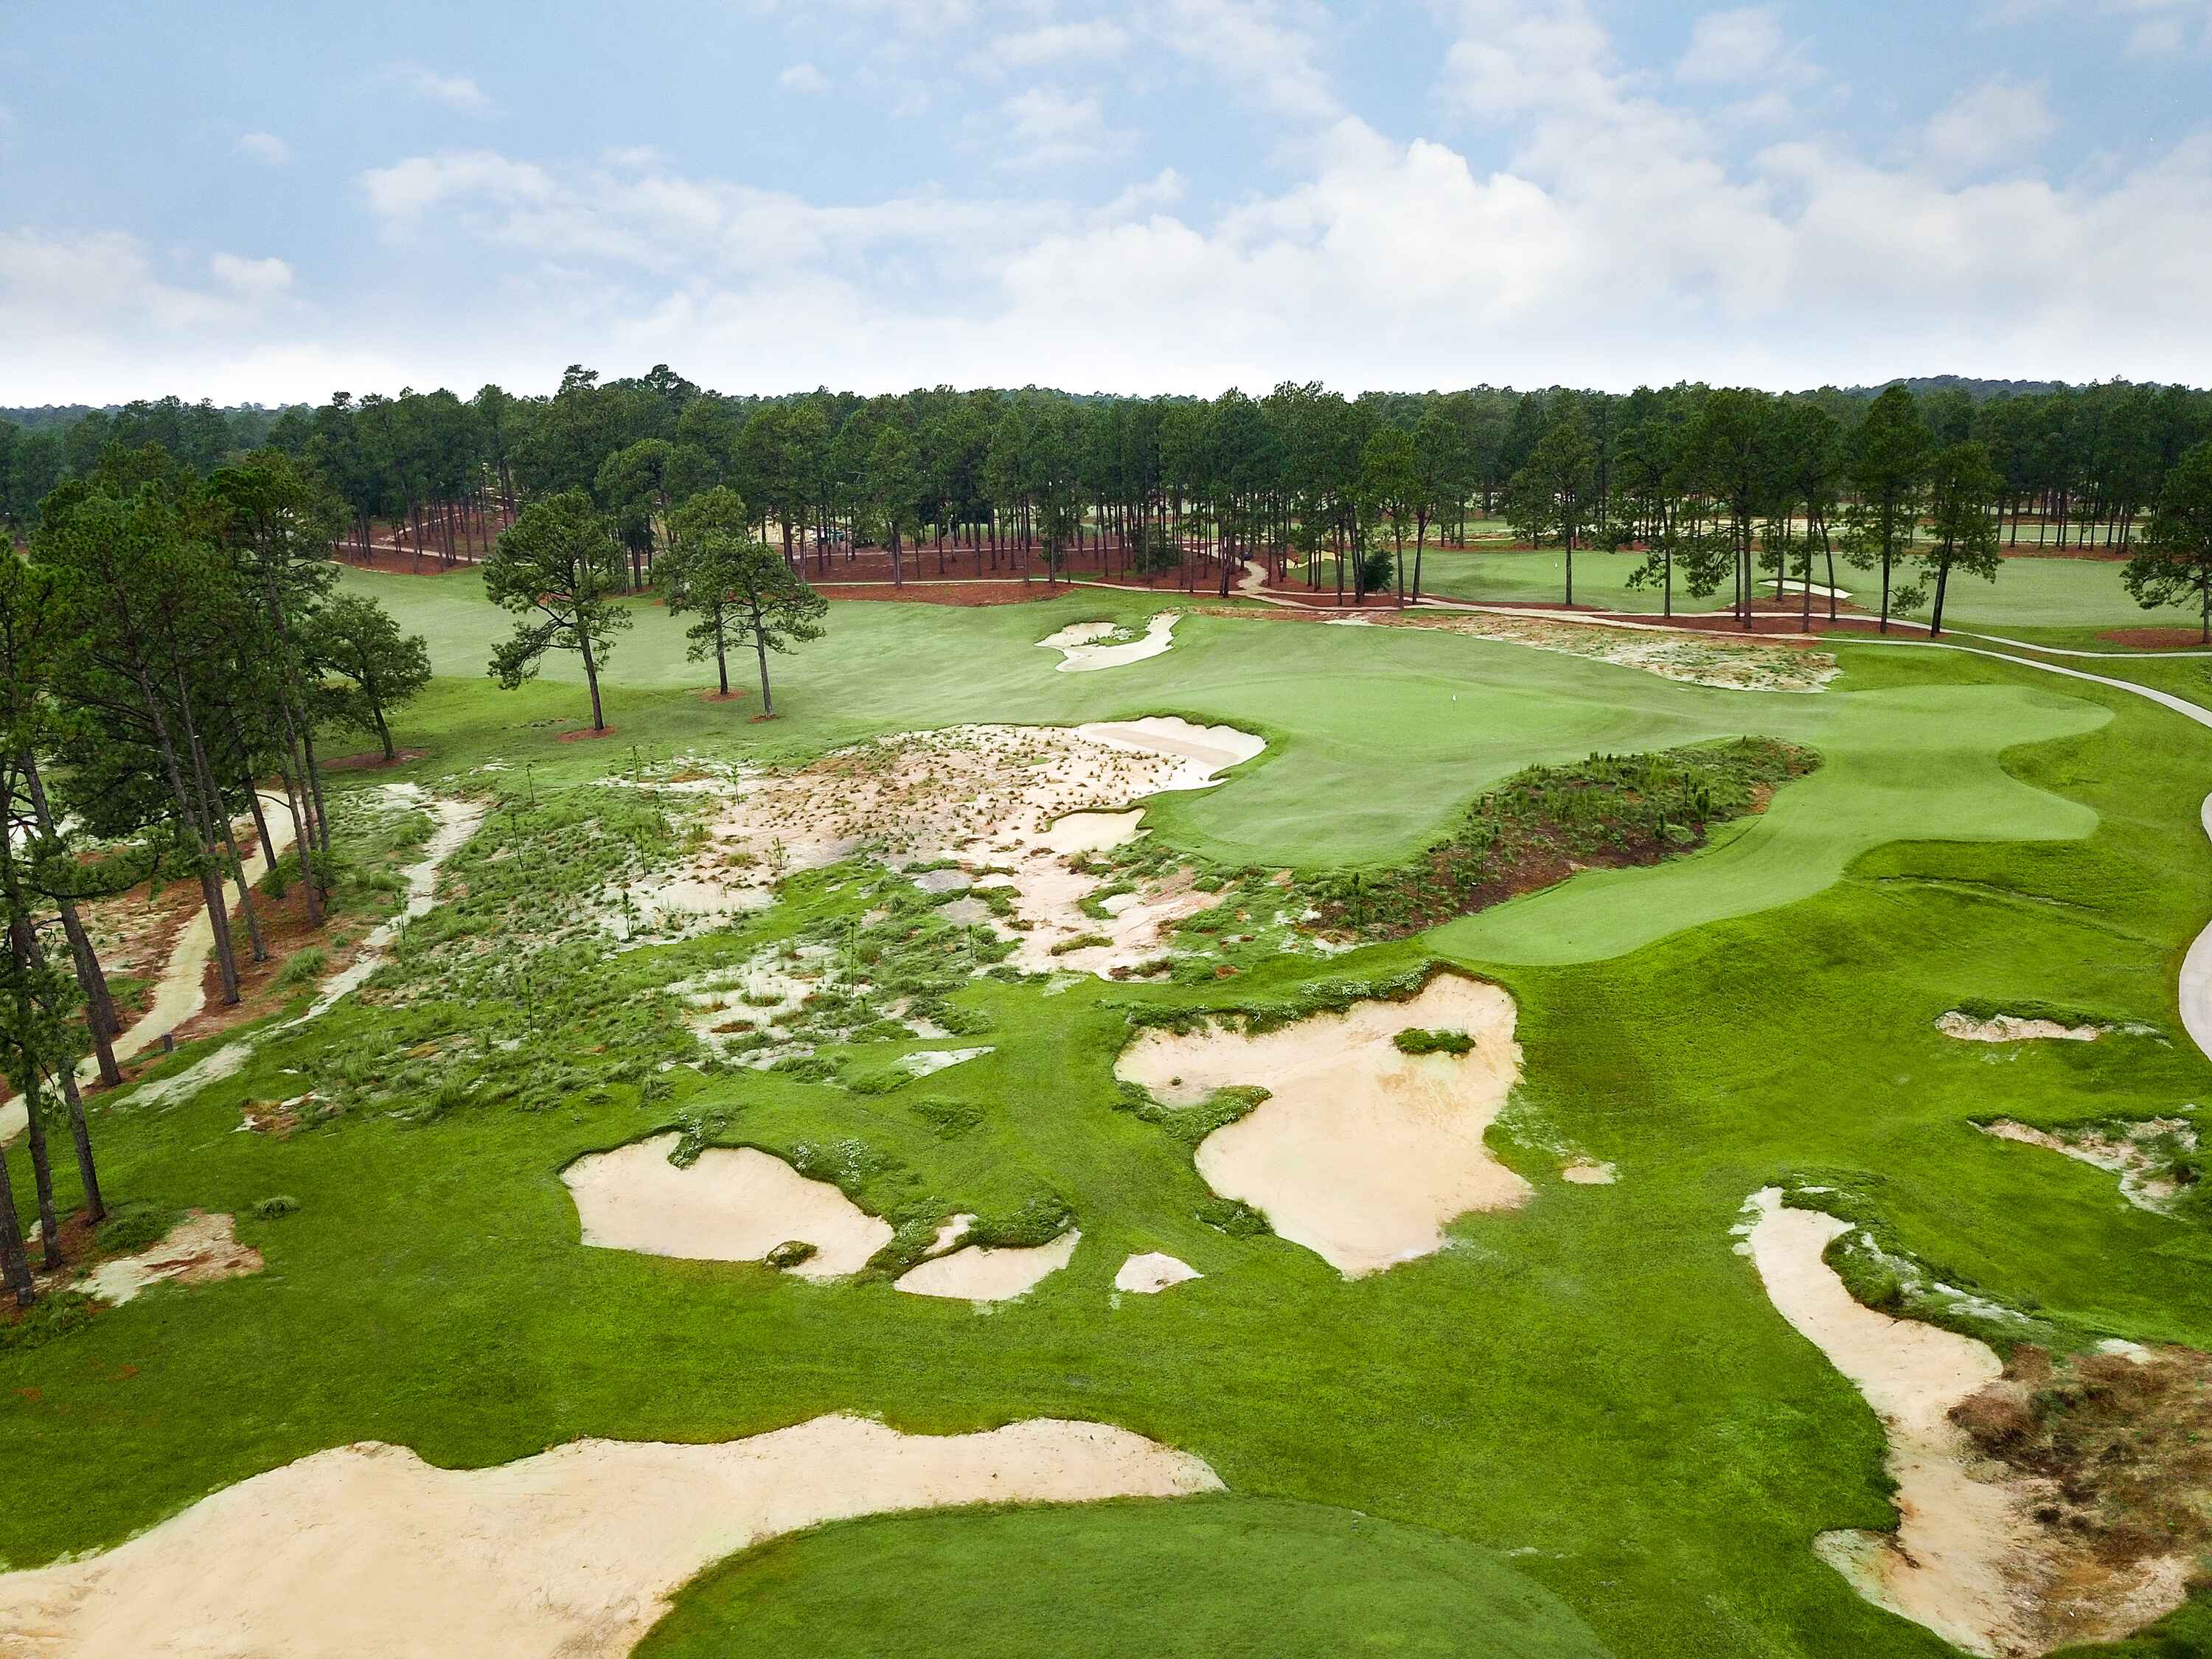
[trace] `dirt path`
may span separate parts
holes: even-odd
[[[1127,1431],[1098,1423],[1042,1419],[963,1436],[907,1435],[855,1416],[830,1416],[719,1445],[582,1439],[507,1465],[467,1471],[435,1468],[406,1449],[368,1442],[321,1452],[220,1491],[131,1541],[92,1558],[0,1577],[0,1627],[21,1640],[8,1650],[125,1659],[155,1654],[285,1655],[290,1659],[418,1659],[438,1655],[568,1659],[626,1655],[663,1614],[681,1584],[714,1562],[763,1540],[833,1519],[957,1505],[1178,1497],[1222,1488],[1206,1462]]]

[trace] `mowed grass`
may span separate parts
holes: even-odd
[[[1179,1501],[875,1518],[836,1525],[753,1550],[701,1579],[636,1651],[641,1659],[736,1659],[805,1650],[910,1659],[1028,1659],[1040,1652],[1146,1654],[1169,1659],[1218,1659],[1224,1654],[1383,1652],[1439,1659],[1602,1659],[1607,1650],[1565,1604],[1485,1552],[1441,1534],[1333,1509],[1232,1496]]]
[[[1880,1429],[1853,1389],[1778,1316],[1728,1234],[1748,1192],[1796,1171],[1868,1194],[1903,1242],[1961,1285],[2035,1308],[2075,1333],[2212,1342],[2212,1237],[2201,1220],[2132,1212],[2099,1171],[1979,1134],[1970,1121],[2001,1111],[2042,1124],[2162,1114],[2212,1093],[2212,1070],[2179,1033],[2173,969],[2212,905],[2212,868],[2197,820],[2212,735],[2136,697],[1942,652],[1856,651],[1844,691],[1811,697],[1705,691],[1599,665],[1482,641],[1191,618],[1167,657],[1105,674],[1060,676],[1029,643],[1068,619],[1118,613],[1090,594],[1066,605],[981,611],[841,605],[830,641],[787,664],[787,720],[756,728],[678,690],[616,691],[617,740],[556,744],[580,701],[573,686],[444,683],[402,728],[423,781],[498,753],[502,787],[551,789],[654,745],[747,754],[960,719],[1067,720],[1161,710],[1260,725],[1275,749],[1218,790],[1154,808],[1154,833],[1195,848],[1302,848],[1316,862],[1368,860],[1418,843],[1488,779],[1535,761],[1752,730],[1814,744],[1845,785],[1800,823],[1791,790],[1742,842],[1621,878],[1602,912],[1674,917],[1641,943],[1611,933],[1560,960],[1527,945],[1572,921],[1477,924],[1317,965],[1290,957],[1216,987],[974,985],[960,1002],[992,1019],[994,1054],[882,1097],[779,1079],[673,1073],[661,1098],[594,1071],[593,1048],[643,983],[742,957],[793,923],[772,912],[732,933],[609,961],[591,1006],[532,1015],[582,1076],[551,1110],[460,1107],[423,1126],[362,1116],[280,1141],[234,1133],[241,1099],[295,1094],[321,1069],[524,1012],[437,1004],[401,1016],[357,1002],[260,1050],[242,1074],[167,1110],[101,1103],[95,1127],[116,1195],[233,1212],[268,1271],[205,1288],[158,1290],[42,1349],[0,1354],[0,1558],[20,1565],[114,1542],[208,1492],[332,1443],[387,1439],[455,1468],[508,1462],[576,1436],[719,1441],[845,1409],[937,1432],[1049,1414],[1110,1421],[1206,1458],[1233,1500],[856,1523],[744,1556],[699,1584],[658,1640],[670,1651],[740,1651],[760,1607],[797,1609],[780,1653],[1008,1651],[1024,1611],[1060,1652],[1122,1652],[1140,1583],[1159,1581],[1158,1623],[1222,1632],[1214,1651],[1343,1652],[1348,1607],[1418,1643],[1459,1621],[1460,1652],[1577,1652],[1576,1620],[1613,1655],[1935,1655],[1942,1643],[1862,1601],[1809,1549],[1818,1531],[1888,1522]],[[1464,1218],[1445,1254],[1352,1284],[1295,1245],[1209,1229],[1188,1148],[1117,1108],[1110,1067],[1135,1005],[1200,1006],[1403,971],[1441,952],[1498,979],[1518,1000],[1525,1081],[1492,1144],[1535,1188],[1523,1209]],[[746,1267],[584,1249],[559,1170],[574,1157],[719,1109],[726,1139],[783,1151],[842,1138],[878,1151],[947,1203],[1055,1193],[1085,1234],[1071,1267],[988,1317],[866,1282],[814,1285]],[[2165,1034],[1994,1051],[1940,1037],[1935,1018],[1973,997],[2053,1001]],[[1121,1259],[1158,1249],[1206,1275],[1156,1298],[1111,1295]],[[1759,830],[1834,872],[1796,890],[1754,860]],[[1048,1608],[1001,1580],[1043,1558],[1072,1564]],[[911,1103],[928,1096],[975,1108],[972,1132],[940,1140]],[[1559,1178],[1570,1152],[1617,1163],[1618,1186],[1580,1188]],[[1204,1548],[1222,1558],[1227,1593],[1162,1564]],[[1913,779],[1952,816],[1916,818],[1881,797]],[[265,1223],[250,1208],[278,1192],[301,1208]],[[1582,875],[1547,901],[1565,913],[1597,879]],[[863,903],[823,884],[810,904]]]

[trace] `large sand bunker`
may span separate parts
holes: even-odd
[[[2002,1376],[1998,1357],[1982,1342],[1921,1322],[1895,1319],[1858,1303],[1823,1256],[1828,1243],[1853,1229],[1825,1212],[1784,1207],[1778,1188],[1753,1195],[1749,1249],[1776,1309],[1859,1389],[1886,1429],[1899,1523],[1896,1532],[1839,1531],[1821,1534],[1814,1549],[1870,1601],[1923,1625],[1969,1653],[2035,1656],[2067,1644],[2112,1640],[2178,1605],[2184,1594],[2179,1563],[2148,1562],[2123,1581],[2100,1583],[2094,1603],[2081,1595],[2081,1544],[2038,1525],[2034,1515],[2052,1496],[2051,1484],[1983,1458],[1952,1414]]]
[[[1133,631],[1110,622],[1091,622],[1072,624],[1038,641],[1040,647],[1060,651],[1063,659],[1056,667],[1060,672],[1090,672],[1114,667],[1162,655],[1170,648],[1172,630],[1178,618],[1175,612],[1163,612],[1152,617],[1142,634],[1131,637]]]
[[[830,1279],[858,1273],[893,1236],[889,1224],[860,1210],[836,1186],[800,1176],[781,1159],[751,1148],[707,1148],[688,1169],[668,1161],[679,1137],[672,1132],[574,1161],[562,1173],[576,1204],[585,1245],[699,1260],[757,1261],[787,1242],[812,1244],[815,1253],[787,1270],[807,1279]]]
[[[1407,1001],[1365,1001],[1256,1036],[1218,1027],[1188,1034],[1148,1031],[1121,1053],[1115,1074],[1170,1103],[1197,1103],[1223,1087],[1264,1086],[1270,1097],[1248,1115],[1207,1136],[1197,1150],[1197,1169],[1213,1191],[1261,1208],[1278,1234],[1313,1250],[1351,1278],[1439,1251],[1448,1223],[1468,1211],[1514,1207],[1528,1197],[1529,1185],[1492,1158],[1483,1139],[1520,1073],[1513,1001],[1501,988],[1454,975],[1439,975]],[[1392,1042],[1400,1031],[1410,1029],[1462,1030],[1474,1042],[1468,1053],[1402,1054]]]
[[[767,1538],[836,1518],[955,1505],[1180,1496],[1221,1489],[1204,1462],[1108,1425],[1042,1419],[961,1437],[908,1436],[852,1416],[830,1416],[747,1439],[703,1446],[583,1439],[505,1466],[477,1470],[439,1470],[404,1448],[366,1443],[322,1452],[219,1492],[121,1547],[89,1559],[0,1577],[0,1628],[21,1633],[27,1651],[119,1659],[156,1654],[289,1655],[295,1659],[419,1659],[424,1655],[496,1655],[563,1659],[626,1655],[665,1613],[676,1589],[712,1563]]]
[[[1010,1300],[1027,1293],[1048,1275],[1067,1265],[1082,1235],[1072,1229],[1042,1246],[998,1248],[972,1245],[927,1260],[895,1280],[895,1289],[909,1293],[982,1303]]]
[[[77,1282],[76,1289],[118,1306],[132,1300],[145,1289],[158,1283],[204,1284],[262,1271],[264,1261],[258,1251],[236,1241],[233,1218],[227,1213],[206,1214],[194,1210],[157,1243],[137,1254],[102,1262]]]

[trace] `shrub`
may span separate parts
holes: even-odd
[[[1407,1028],[1395,1034],[1392,1041],[1398,1050],[1407,1054],[1441,1053],[1460,1055],[1468,1053],[1474,1047],[1473,1040],[1465,1033],[1458,1030]]]
[[[769,1251],[763,1259],[768,1265],[781,1270],[794,1267],[811,1259],[817,1254],[817,1246],[805,1240],[792,1239],[780,1243]]]
[[[310,945],[296,952],[286,962],[275,978],[275,984],[281,989],[290,989],[319,980],[328,967],[328,953],[320,945]]]
[[[297,1212],[301,1207],[299,1200],[289,1194],[275,1194],[258,1201],[253,1207],[253,1215],[264,1221],[272,1221]]]

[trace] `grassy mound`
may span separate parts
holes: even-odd
[[[927,1659],[975,1659],[1042,1654],[1137,1654],[1210,1659],[1240,1653],[1319,1654],[1368,1651],[1490,1659],[1599,1659],[1608,1651],[1564,1602],[1485,1550],[1446,1536],[1334,1509],[1267,1498],[1229,1497],[873,1518],[827,1527],[750,1550],[694,1582],[635,1652],[638,1659],[722,1659],[806,1650]]]

